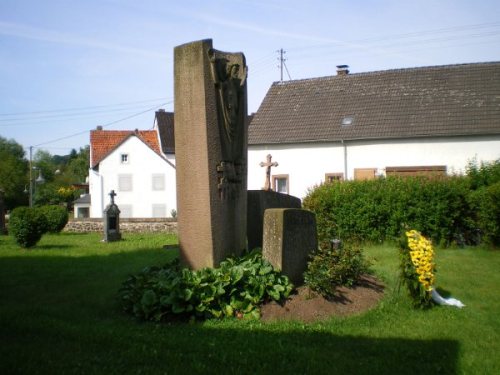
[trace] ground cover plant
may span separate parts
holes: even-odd
[[[262,252],[257,249],[239,258],[230,258],[225,260],[216,268],[205,268],[193,271],[181,266],[177,258],[162,267],[147,267],[139,273],[132,275],[124,282],[120,291],[120,298],[124,310],[140,319],[156,321],[164,321],[182,319],[196,319],[229,318],[234,317],[260,319],[260,304],[271,300],[279,302],[285,300],[294,288],[287,277],[275,271],[270,263],[262,258]]]
[[[158,235],[124,235],[123,242],[101,243],[101,234],[63,234],[56,235],[46,234],[36,247],[28,251],[18,247],[11,237],[0,236],[0,350],[0,374],[43,374],[66,373],[96,374],[159,373],[219,374],[224,373],[256,374],[324,373],[409,374],[438,373],[451,374],[500,373],[500,360],[497,355],[500,349],[500,301],[497,296],[500,285],[500,253],[483,248],[437,249],[435,256],[440,269],[436,287],[442,295],[451,294],[468,305],[462,309],[441,306],[425,311],[413,309],[411,300],[399,286],[399,262],[397,245],[365,246],[366,255],[372,259],[374,272],[386,285],[385,297],[376,308],[363,314],[345,318],[334,317],[326,322],[306,324],[300,322],[270,323],[234,319],[226,320],[211,320],[200,323],[141,323],[123,312],[115,296],[124,279],[147,266],[160,266],[177,257],[177,251],[163,249],[164,244],[174,244],[177,240],[174,236]]]

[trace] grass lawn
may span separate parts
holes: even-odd
[[[0,236],[0,374],[210,374],[437,374],[500,374],[500,300],[497,295],[500,288],[500,252],[478,248],[437,250],[437,286],[466,303],[466,308],[436,307],[429,311],[412,310],[404,289],[399,290],[397,278],[398,250],[391,244],[366,248],[367,255],[373,259],[375,272],[387,285],[385,297],[378,307],[361,315],[347,318],[333,318],[327,322],[311,324],[246,322],[234,320],[187,324],[164,324],[140,323],[121,312],[116,300],[117,291],[128,274],[136,272],[148,265],[161,265],[178,255],[176,251],[162,249],[163,245],[176,243],[176,237],[167,235],[124,235],[124,242],[101,243],[99,234],[63,234],[44,236],[35,249],[25,250],[18,248],[10,237]]]

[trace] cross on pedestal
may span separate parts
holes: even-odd
[[[115,204],[114,203],[114,198],[117,194],[113,191],[115,190],[111,190],[111,193],[110,191],[109,195],[111,199],[111,205]]]
[[[268,154],[266,158],[266,162],[261,162],[260,165],[262,167],[266,167],[266,175],[265,184],[262,190],[266,190],[268,191],[272,190],[271,185],[271,178],[270,180],[271,174],[271,167],[277,167],[279,163],[275,162],[271,162],[272,156],[271,154]]]

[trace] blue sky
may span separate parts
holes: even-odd
[[[500,2],[496,0],[348,0],[344,1],[246,0],[182,1],[130,0],[0,0],[0,136],[15,140],[25,147],[34,146],[56,154],[66,154],[89,143],[89,131],[99,125],[111,130],[126,129],[150,129],[153,125],[155,108],[173,109],[173,50],[175,46],[197,40],[211,38],[216,49],[244,53],[249,67],[248,86],[249,112],[255,112],[272,83],[280,79],[278,50],[285,49],[284,80],[334,75],[338,64],[348,64],[352,73],[410,67],[491,61],[500,61]]]

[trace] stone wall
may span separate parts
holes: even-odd
[[[170,219],[128,219],[120,218],[120,232],[125,233],[158,233],[177,234],[177,221]],[[71,219],[63,230],[65,232],[81,233],[98,232],[103,232],[103,219]]]

